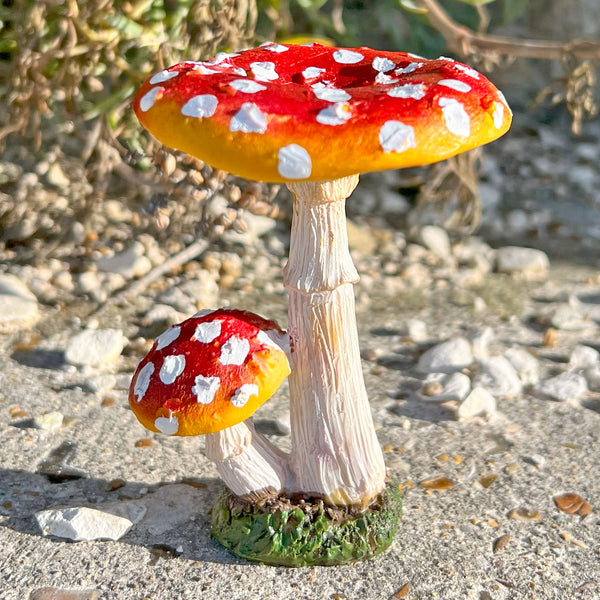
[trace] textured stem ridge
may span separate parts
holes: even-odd
[[[348,248],[344,207],[346,198],[356,186],[358,178],[354,176],[331,182],[306,182],[290,184],[295,200],[289,263],[284,272],[284,281],[289,293],[289,331],[293,344],[292,371],[289,377],[290,389],[292,442],[289,485],[291,491],[323,497],[329,504],[366,506],[384,488],[385,468],[382,453],[374,429],[362,373],[355,316],[353,285],[358,279]]]
[[[237,496],[254,499],[267,495],[280,493],[284,488],[287,477],[287,470],[285,456],[255,429],[252,420],[248,420],[218,432],[206,435],[206,456],[215,463],[218,471],[227,487]]]

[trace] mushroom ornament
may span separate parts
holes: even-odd
[[[353,285],[359,279],[348,250],[344,203],[357,184],[362,172],[429,164],[489,142],[503,135],[511,124],[511,113],[501,93],[484,76],[472,68],[447,57],[429,60],[408,53],[327,47],[318,44],[290,45],[268,42],[256,48],[218,55],[210,61],[181,63],[152,75],[142,86],[134,101],[134,110],[142,124],[163,144],[189,153],[218,168],[250,179],[285,183],[295,196],[289,259],[284,271],[284,282],[289,294],[289,335],[293,344],[290,367],[291,451],[285,458],[285,478],[280,491],[291,497],[300,495],[355,515],[370,515],[380,509],[387,490],[382,452],[375,433],[362,374],[355,317]],[[339,562],[341,554],[331,551],[334,559],[297,560],[294,564]],[[380,551],[382,546],[346,557],[353,560]],[[251,549],[244,553],[237,546],[234,551],[255,559]]]
[[[130,406],[140,422],[151,431],[184,436],[206,434],[206,455],[215,462],[222,479],[237,496],[255,499],[267,493],[277,493],[283,489],[286,469],[283,455],[255,430],[248,418],[273,394],[289,374],[287,337],[274,322],[245,311],[222,309],[215,311],[203,311],[168,329],[156,339],[151,350],[138,366],[131,383],[129,397]]]

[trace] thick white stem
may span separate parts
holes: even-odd
[[[289,380],[290,386],[292,449],[290,457],[290,480],[288,491],[323,497],[330,505],[367,505],[384,488],[385,470],[382,452],[375,433],[362,373],[356,324],[353,284],[359,279],[349,254],[345,214],[345,201],[356,185],[359,177],[349,177],[334,182],[303,182],[288,185],[295,197],[289,262],[284,272],[284,282],[289,292],[289,332],[293,343],[292,370]]]
[[[277,494],[283,490],[287,477],[286,457],[255,429],[250,419],[243,422],[218,432],[206,435],[206,456],[215,463],[218,471],[225,484],[235,495],[253,500],[273,493]]]

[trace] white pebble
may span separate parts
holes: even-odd
[[[570,401],[578,401],[585,395],[588,390],[586,379],[581,374],[570,372],[566,372],[559,375],[540,382],[535,386],[534,390],[539,394],[554,400],[563,402]]]
[[[497,249],[496,256],[496,262],[497,270],[504,273],[517,274],[528,280],[541,280],[547,278],[550,262],[547,255],[542,250],[524,247],[508,246]]]
[[[534,385],[540,381],[540,366],[538,360],[529,352],[523,348],[514,347],[507,350],[504,355],[516,371],[523,385]]]
[[[430,373],[427,377],[417,396],[419,400],[426,402],[437,402],[456,401],[460,402],[464,400],[471,390],[471,382],[468,376],[459,372],[449,374],[441,373]],[[425,393],[428,388],[431,389],[431,383],[439,384],[440,388],[436,393],[430,394]]]
[[[469,366],[473,361],[471,347],[467,339],[463,337],[455,337],[431,348],[424,353],[420,358],[417,365],[417,370],[424,373],[438,372],[447,373],[458,371]]]
[[[121,330],[115,329],[89,330],[90,329],[81,332],[70,339],[65,350],[65,359],[68,364],[79,366],[98,366],[109,363],[115,362],[123,350],[125,339]]]
[[[496,411],[496,401],[493,395],[485,388],[480,386],[476,386],[460,405],[457,411],[457,415],[459,419],[466,419],[477,416],[492,416]]]
[[[54,431],[60,428],[62,425],[64,417],[60,412],[56,411],[52,411],[44,414],[35,416],[33,420],[33,424],[36,428],[47,431]]]
[[[516,370],[506,357],[502,356],[494,356],[480,361],[480,367],[475,380],[476,383],[486,388],[495,395],[509,397],[518,395],[522,390],[522,383]]]
[[[600,354],[598,351],[591,347],[583,345],[577,345],[571,354],[569,362],[569,369],[583,369],[592,368],[600,365]]]
[[[0,274],[0,330],[7,330],[17,328],[36,321],[40,317],[38,302],[34,295],[20,279],[13,275],[9,274]]]
[[[451,258],[452,250],[449,236],[446,230],[440,226],[432,225],[428,225],[421,228],[420,233],[420,238],[423,244],[440,259],[447,260]]]
[[[112,541],[117,540],[124,536],[134,524],[130,519],[99,510],[86,507],[71,507],[73,508],[51,509],[38,512],[35,516],[38,524],[44,536],[53,536],[74,541],[87,541],[107,539]]]

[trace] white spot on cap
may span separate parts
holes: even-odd
[[[302,71],[302,76],[303,76],[305,80],[310,79],[312,79],[318,77],[321,73],[325,72],[325,68],[312,67],[308,67]]]
[[[229,83],[231,87],[239,91],[246,93],[255,93],[267,89],[267,87],[253,80],[247,79],[243,80],[237,79],[239,80],[234,80]]]
[[[497,90],[497,92],[498,96],[508,110],[510,115],[512,116],[513,114],[511,109],[504,95],[501,91]]]
[[[233,117],[230,123],[230,132],[240,131],[246,133],[264,133],[267,128],[267,115],[260,111],[257,105],[253,103],[244,103],[238,111]]]
[[[364,59],[364,57],[361,53],[345,49],[338,49],[333,54],[333,58],[337,63],[344,64],[356,64]]]
[[[218,101],[216,96],[208,94],[201,94],[203,95],[198,95],[191,98],[183,105],[181,112],[184,116],[188,116],[198,118],[204,118],[212,116],[215,112],[218,105]]]
[[[415,71],[422,66],[423,63],[417,62],[413,62],[409,63],[406,67],[400,67],[395,70],[394,73],[399,75],[402,74],[409,74]]]
[[[317,122],[327,125],[340,125],[345,123],[352,115],[349,105],[345,103],[338,102],[320,111],[316,118]]]
[[[209,404],[213,401],[216,394],[220,387],[221,383],[218,377],[211,376],[207,377],[202,375],[197,375],[195,378],[194,384],[191,389],[197,398],[197,402],[204,405]]]
[[[155,350],[161,350],[169,345],[179,337],[181,329],[180,326],[173,326],[168,329],[158,336],[155,341],[156,342],[156,346]]]
[[[438,100],[438,105],[442,108],[445,124],[449,131],[455,135],[467,138],[470,134],[471,130],[470,119],[462,103],[461,103],[455,99],[443,97]]]
[[[235,407],[240,408],[244,406],[248,401],[251,396],[258,396],[259,390],[258,386],[255,384],[244,384],[239,388],[238,388],[231,398],[231,402]]]
[[[172,384],[176,379],[184,371],[186,363],[185,355],[181,354],[179,355],[170,355],[165,357],[164,361],[159,373],[159,377],[162,382],[167,385]]]
[[[200,63],[195,63],[193,70],[199,72],[204,75],[218,74],[218,71],[211,69],[207,68],[204,64]]]
[[[291,351],[290,348],[290,336],[285,332],[281,332],[277,330],[271,330],[265,331],[261,330],[257,335],[257,339],[261,344],[282,352],[289,356]]]
[[[419,100],[425,96],[425,86],[422,84],[403,84],[388,90],[387,94],[392,97],[398,98]]]
[[[479,72],[472,68],[466,65],[459,63],[455,63],[454,67],[469,76],[475,79],[480,79],[480,75]]]
[[[155,420],[154,424],[156,428],[162,433],[168,435],[175,435],[178,431],[179,425],[177,417],[173,416],[167,417],[159,417]]]
[[[261,81],[269,81],[278,79],[279,75],[275,71],[275,64],[272,62],[255,62],[250,64],[251,71],[254,75],[255,79]]]
[[[398,82],[399,80],[381,72],[378,72],[375,78],[375,83],[380,84],[386,85],[390,85]]]
[[[470,91],[472,89],[470,85],[466,83],[459,80],[451,79],[443,79],[439,81],[438,80],[437,84],[456,90],[456,91],[465,93]]]
[[[279,44],[273,43],[269,43],[267,44],[261,44],[261,48],[262,47],[266,50],[278,53],[282,53],[288,51],[289,47]]]
[[[316,97],[319,99],[331,102],[344,102],[351,99],[351,96],[346,91],[338,89],[322,82],[317,82],[319,83],[312,84],[311,87]]]
[[[373,59],[372,66],[376,71],[384,73],[391,70],[396,66],[394,62],[384,57],[376,57]]]
[[[219,65],[226,59],[239,56],[239,53],[232,53],[220,52],[216,54],[214,58],[208,61],[205,61],[205,64],[212,65]],[[224,66],[232,66],[230,65],[221,65]]]
[[[134,386],[133,395],[137,396],[136,400],[140,403],[146,393],[150,383],[151,377],[155,370],[155,366],[152,362],[148,362],[138,373]]]
[[[504,113],[505,107],[503,103],[499,102],[495,102],[494,104],[493,121],[496,128],[500,129],[502,126],[504,118]]]
[[[200,323],[196,326],[194,335],[192,339],[202,343],[209,343],[215,340],[221,333],[221,321],[216,320],[214,321],[204,322]]]
[[[278,171],[281,176],[287,179],[293,180],[300,179],[305,179],[310,176],[312,169],[312,162],[309,153],[302,147],[296,144],[290,144],[279,149],[278,154]]]
[[[232,336],[224,343],[221,349],[221,353],[219,360],[222,365],[234,365],[239,366],[243,364],[248,356],[250,348],[249,340],[235,336]]]
[[[179,75],[177,71],[170,71],[166,69],[159,72],[154,75],[150,78],[149,83],[153,85],[167,81]]]
[[[146,112],[151,109],[154,105],[158,97],[164,89],[163,87],[155,87],[146,93],[140,100],[139,105],[142,112]]]
[[[386,153],[391,152],[401,153],[411,148],[417,147],[413,127],[400,121],[390,120],[385,123],[381,128],[379,134],[379,140],[382,148]]]

